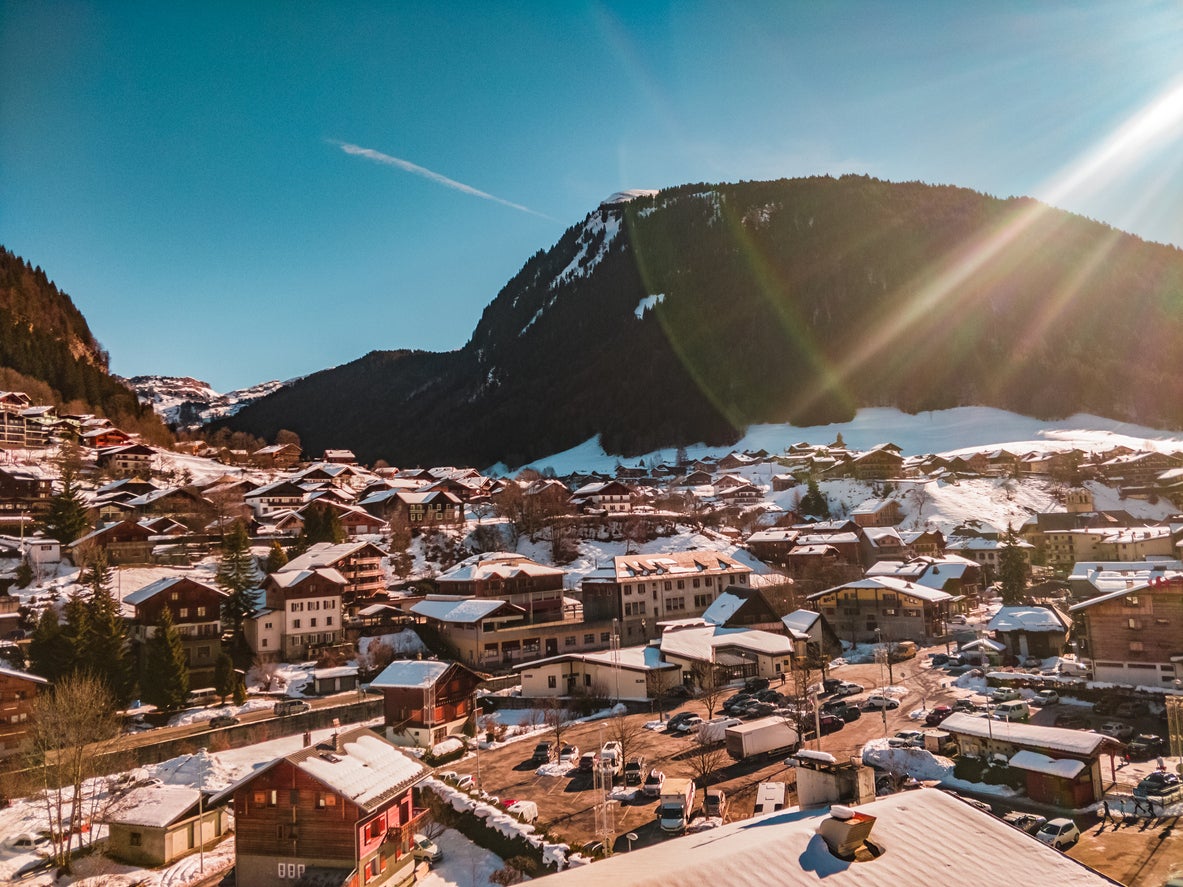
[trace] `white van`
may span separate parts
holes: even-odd
[[[996,706],[994,710],[994,715],[997,719],[1009,721],[1028,721],[1030,717],[1030,710],[1026,701],[1007,701]]]
[[[769,813],[783,809],[785,805],[786,787],[784,783],[776,782],[762,782],[758,787],[754,815]]]

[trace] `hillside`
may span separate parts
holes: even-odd
[[[142,375],[120,380],[138,394],[141,401],[149,405],[172,428],[196,428],[225,416],[232,416],[249,404],[283,387],[286,383],[274,380],[226,393],[219,393],[211,388],[208,383],[188,377],[175,377],[151,375]]]
[[[134,393],[108,373],[108,357],[91,332],[85,319],[68,295],[60,291],[43,271],[0,246],[0,388],[23,390],[36,402],[50,402],[73,411],[95,412],[106,416],[128,431],[137,431],[157,441],[169,438],[168,432],[153,414],[139,403]]]
[[[366,461],[518,465],[598,437],[606,451],[626,457],[682,443],[731,444],[755,423],[807,426],[849,420],[861,407],[896,407],[908,413],[979,404],[1051,420],[1082,411],[1154,427],[1183,428],[1183,380],[1175,371],[1183,356],[1183,253],[1020,197],[1002,200],[961,189],[847,176],[718,185],[689,185],[604,204],[566,232],[553,249],[533,255],[486,308],[469,342],[455,353],[377,352],[305,379],[252,405],[227,423],[270,440],[280,427],[295,430],[309,450],[346,445]]]

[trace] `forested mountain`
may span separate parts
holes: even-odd
[[[911,412],[965,405],[987,405],[1048,419],[1084,411],[1158,427],[1183,428],[1183,254],[1024,198],[998,199],[963,189],[848,176],[718,185],[689,185],[603,204],[547,251],[535,254],[487,307],[466,347],[452,353],[374,352],[346,365],[315,374],[244,409],[227,424],[272,439],[279,428],[296,430],[310,453],[327,446],[349,447],[363,460],[385,459],[397,465],[521,463],[601,435],[606,450],[627,456],[684,443],[730,444],[749,424],[772,421],[806,425],[849,419],[860,406],[895,406]]]
[[[156,441],[169,438],[168,431],[149,409],[140,404],[135,394],[108,373],[108,356],[91,333],[86,321],[68,295],[60,291],[41,270],[0,246],[0,389],[25,391],[37,403],[52,403],[71,411],[100,413],[128,431],[137,431]]]

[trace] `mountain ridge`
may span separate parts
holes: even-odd
[[[453,352],[379,351],[317,374],[248,406],[225,424],[269,438],[281,427],[297,431],[309,449],[346,445],[362,458],[409,465],[441,460],[466,464],[522,464],[598,436],[607,451],[628,456],[685,443],[730,444],[750,425],[764,422],[815,425],[849,419],[859,407],[893,406],[911,412],[981,404],[1050,420],[1081,411],[1157,427],[1183,427],[1183,384],[1172,370],[1183,362],[1183,253],[1025,198],[1000,199],[950,186],[882,182],[862,175],[684,186],[598,207],[564,233],[551,249],[533,254],[485,308],[465,346]],[[1129,346],[1128,360],[1112,344]]]

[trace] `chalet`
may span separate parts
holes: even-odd
[[[825,616],[820,613],[805,609],[799,609],[782,617],[781,622],[794,644],[794,664],[810,669],[818,669],[828,672],[829,663],[842,653],[841,641]]]
[[[455,647],[460,657],[470,665],[482,668],[489,668],[537,657],[542,654],[543,645],[537,631],[525,642],[519,637],[506,636],[504,627],[523,624],[525,613],[520,607],[497,599],[482,600],[444,595],[428,595],[406,607],[405,611],[423,620]]]
[[[716,492],[716,499],[726,505],[743,506],[759,503],[763,497],[762,491],[756,486],[750,483],[745,483],[737,486],[731,486]]]
[[[520,675],[523,696],[541,698],[589,696],[624,701],[641,702],[656,699],[671,688],[682,684],[683,670],[679,663],[665,661],[659,648],[652,644],[599,652],[571,653],[533,661],[515,666]]]
[[[412,788],[429,774],[427,767],[366,727],[335,733],[329,740],[302,748],[254,770],[211,800],[215,804],[232,797],[235,822],[236,875],[238,883],[255,887],[287,887],[295,883],[345,887],[379,887],[409,884],[414,879],[413,835],[421,829],[427,811],[413,806]]]
[[[703,622],[729,628],[743,627],[775,632],[786,633],[777,609],[760,588],[732,586],[718,596],[702,615]]]
[[[277,444],[261,448],[252,453],[252,460],[255,465],[261,468],[278,469],[289,469],[294,467],[300,462],[301,454],[300,448],[294,444],[288,443],[284,444]]]
[[[714,551],[685,551],[653,555],[626,555],[613,557],[610,563],[598,568],[586,576],[582,585],[585,618],[591,621],[619,618],[625,645],[656,636],[658,621],[700,616],[729,585],[748,586],[751,569],[733,558]]]
[[[338,570],[328,567],[307,567],[290,569],[291,562],[282,569],[267,576],[263,582],[263,608],[243,624],[249,647],[265,662],[281,658],[289,661],[313,659],[319,652],[343,643],[343,609],[342,600],[347,581]]]
[[[15,391],[0,391],[0,412],[9,413],[20,413],[32,406],[32,400],[26,393]]]
[[[566,572],[559,568],[539,564],[523,555],[511,552],[490,552],[469,557],[450,568],[436,578],[438,593],[462,597],[497,598],[517,605],[523,609],[531,622],[561,619],[564,602],[564,587]]]
[[[1063,655],[1066,638],[1072,626],[1073,621],[1053,607],[1031,606],[1002,606],[990,621],[986,629],[993,633],[996,640],[1005,644],[1005,654],[1021,663],[1030,657],[1041,659]]]
[[[885,561],[876,564],[867,570],[867,576],[891,576],[951,594],[950,612],[965,612],[968,606],[975,602],[982,589],[982,572],[980,566],[974,561],[954,555],[948,555],[943,557],[917,556],[902,562]]]
[[[296,510],[304,504],[306,493],[305,489],[291,480],[282,480],[258,488],[244,495],[244,500],[258,518],[263,519],[276,512]]]
[[[951,594],[889,576],[872,576],[811,594],[808,598],[810,605],[826,616],[839,636],[856,643],[883,640],[897,641],[907,639],[918,641],[943,634]]]
[[[1076,619],[1078,654],[1091,660],[1094,680],[1149,687],[1171,687],[1183,677],[1183,572],[1160,573],[1145,582],[1129,581],[1126,586],[1070,607],[1070,614]]]
[[[34,701],[39,693],[47,691],[49,682],[44,678],[21,671],[0,667],[0,757],[7,757],[17,752],[23,745],[33,711]]]
[[[1092,557],[1097,560],[1126,561],[1145,560],[1151,557],[1171,557],[1176,553],[1175,540],[1170,526],[1157,526],[1122,529],[1106,534],[1097,544]]]
[[[856,455],[843,470],[850,473],[854,477],[861,480],[883,480],[901,476],[904,459],[892,445],[882,445],[869,451]]]
[[[394,524],[398,523],[413,529],[436,526],[454,526],[464,523],[464,507],[460,499],[454,494],[445,490],[392,490],[388,495],[382,494],[368,497],[358,504]]]
[[[345,504],[329,499],[314,497],[309,503],[298,511],[287,513],[297,516],[299,525],[302,526],[305,512],[314,505],[319,503],[335,512],[342,527],[349,537],[354,538],[365,535],[381,535],[387,530],[387,523],[364,509],[354,505]],[[277,528],[281,526],[281,521],[276,519]],[[297,534],[300,527],[296,527]],[[272,515],[274,520],[277,515]]]
[[[945,536],[940,530],[924,530],[922,531],[901,531],[900,535],[905,545],[915,556],[931,556],[938,557],[944,553],[945,545]]]
[[[294,572],[324,568],[335,569],[344,577],[346,584],[343,594],[345,609],[350,610],[369,602],[377,595],[385,590],[385,581],[380,563],[387,553],[372,542],[353,541],[338,544],[328,543],[317,543],[285,565],[280,572]]]
[[[857,559],[851,560],[834,545],[816,542],[804,543],[799,538],[797,543],[784,558],[783,565],[792,577],[801,577],[825,571],[835,566],[857,564]]]
[[[1015,721],[995,721],[956,712],[941,723],[941,729],[955,737],[962,756],[982,758],[1004,757],[1011,767],[1025,771],[1028,797],[1033,801],[1067,809],[1082,808],[1098,802],[1105,793],[1105,781],[1100,760],[1102,754],[1109,754],[1111,770],[1114,756],[1121,748],[1121,743],[1101,733],[1027,724]]]
[[[323,461],[333,464],[352,465],[357,465],[357,458],[352,451],[345,449],[325,449],[323,457]]]
[[[70,544],[71,559],[76,559],[78,552],[85,552],[90,546],[104,549],[109,564],[149,563],[151,559],[153,533],[147,528],[132,520],[123,520],[118,523],[102,527],[93,531]]]
[[[1183,572],[1183,561],[1176,559],[1157,559],[1141,562],[1107,562],[1085,561],[1077,562],[1072,568],[1068,577],[1069,590],[1076,601],[1082,601],[1147,584],[1175,572]]]
[[[130,476],[151,471],[157,455],[157,450],[144,444],[133,443],[129,444],[101,448],[97,450],[96,463],[100,468],[104,468],[117,475]]]
[[[221,651],[221,606],[229,595],[219,588],[184,577],[165,577],[124,596],[123,602],[133,608],[134,615],[130,632],[133,643],[144,645],[155,636],[162,609],[168,608],[185,650],[187,664],[198,686],[204,686],[207,678],[212,679],[214,666]]]
[[[749,467],[760,464],[763,459],[734,451],[719,459],[718,466],[719,470],[726,471],[732,471],[740,468]]]
[[[765,563],[783,566],[787,565],[787,556],[796,544],[800,531],[787,528],[778,527],[758,531],[751,534],[743,545],[754,556]]]
[[[79,443],[86,447],[98,450],[115,447],[121,447],[134,443],[131,436],[116,428],[110,427],[100,427],[79,433]]]
[[[216,515],[217,508],[194,488],[188,487],[171,487],[157,490],[126,500],[123,504],[133,509],[137,514],[147,516],[167,515],[186,522],[196,527],[201,526]],[[227,524],[232,516],[229,512],[233,509],[223,509]]]
[[[812,546],[828,546],[837,553],[837,562],[848,564],[861,564],[863,560],[864,530],[844,532],[815,532],[811,526],[797,537],[796,544],[789,554],[788,565],[794,569],[798,568],[800,558],[808,553],[798,550]]]
[[[100,812],[95,821],[108,826],[107,853],[128,864],[150,867],[161,867],[220,840],[228,828],[225,805],[207,806],[201,802],[201,792],[193,787],[172,785],[149,785],[131,789]]]
[[[0,467],[0,513],[43,514],[48,510],[53,494],[51,478],[31,467]]]
[[[865,501],[851,511],[851,517],[859,527],[895,527],[902,519],[902,513],[899,502],[893,499],[878,499],[872,498]]]
[[[633,489],[627,485],[618,481],[610,481],[585,484],[576,490],[571,496],[571,506],[580,512],[614,514],[627,513],[632,511]]]
[[[975,561],[984,568],[988,577],[994,577],[1001,562],[1002,550],[1008,545],[1004,540],[996,538],[980,537],[952,538],[946,545],[946,552],[964,557]],[[1030,543],[1017,539],[1014,544],[1022,551],[1029,564],[1034,548]]]
[[[897,559],[905,555],[905,547],[902,539],[895,527],[874,526],[864,528],[861,534],[860,559],[864,565],[869,566],[879,561]]]
[[[1119,456],[1101,463],[1098,467],[1099,473],[1109,482],[1119,484],[1124,487],[1151,485],[1157,477],[1167,470],[1183,466],[1183,457],[1177,454],[1154,452],[1139,452],[1128,455]]]
[[[405,660],[393,662],[370,683],[370,687],[381,691],[384,701],[384,722],[387,739],[396,744],[430,748],[450,736],[463,732],[466,723],[475,717],[475,692],[483,681],[482,676],[459,663],[429,660]]]

